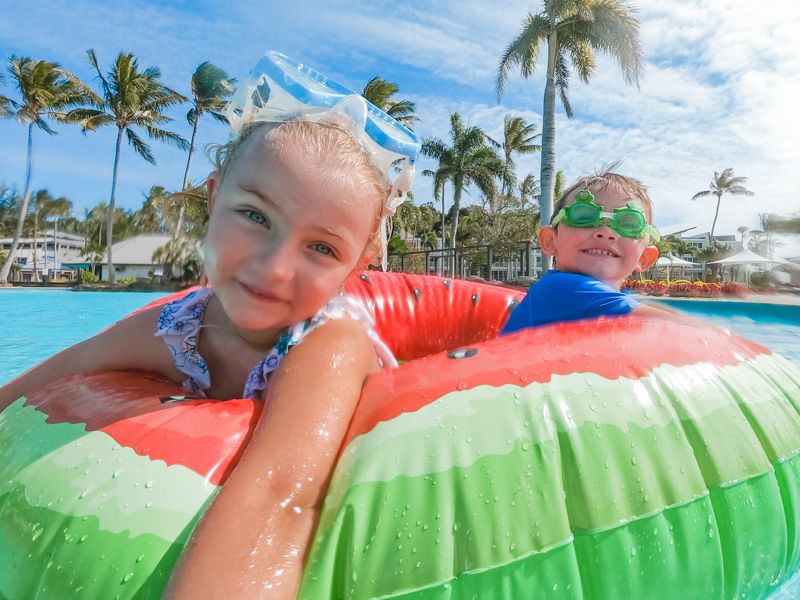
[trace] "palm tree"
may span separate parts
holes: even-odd
[[[753,196],[754,192],[747,190],[744,185],[748,177],[734,177],[733,168],[726,168],[721,174],[716,172],[715,173],[708,190],[704,190],[697,193],[692,197],[692,201],[702,197],[717,196],[716,208],[711,230],[710,235],[712,241],[719,212],[721,199],[723,194]]]
[[[486,137],[482,130],[476,126],[464,127],[459,114],[454,112],[451,116],[451,146],[436,138],[427,138],[423,141],[421,150],[423,154],[439,161],[438,176],[440,183],[450,180],[453,184],[453,216],[451,224],[451,242],[455,246],[459,215],[461,196],[467,186],[474,185],[488,198],[493,198],[496,193],[495,179],[505,176],[505,166],[502,160],[486,142]]]
[[[4,95],[0,93],[0,118],[4,118],[9,117],[13,114],[11,109],[12,105],[11,103],[11,99]],[[0,85],[4,84],[4,78],[2,74],[0,74]]]
[[[529,173],[519,184],[519,188],[521,208],[524,210],[529,201],[533,202],[534,201],[538,202],[540,195],[539,185],[534,176],[533,173]]]
[[[41,228],[45,238],[44,243],[44,268],[48,268],[47,259],[47,230],[48,220],[53,217],[59,218],[69,215],[72,208],[72,202],[64,197],[55,198],[45,189],[36,192],[33,196],[31,202],[33,217],[34,215],[32,232],[34,241],[34,246],[33,259],[34,265],[33,280],[38,282],[39,272],[37,261],[38,257],[37,249],[38,245],[39,224],[41,221]],[[54,256],[56,264],[58,260],[55,236],[54,231]]]
[[[234,80],[222,69],[207,61],[199,65],[192,76],[191,82],[192,94],[192,107],[187,114],[187,120],[192,127],[192,132],[189,144],[188,155],[181,190],[187,190],[188,178],[199,119],[206,112],[219,122],[227,124],[228,120],[222,111],[227,101],[234,91]],[[182,226],[185,205],[181,203],[175,230],[175,235],[179,235]]]
[[[547,54],[546,80],[543,104],[541,183],[541,223],[548,223],[551,217],[555,170],[555,94],[557,89],[568,119],[574,115],[567,93],[571,68],[584,83],[588,83],[597,67],[595,53],[601,52],[611,56],[620,65],[626,83],[637,85],[643,64],[638,22],[624,0],[546,0],[542,13],[528,15],[518,36],[510,43],[501,59],[496,82],[498,98],[502,96],[509,73],[513,67],[519,66],[522,76],[527,79],[533,75],[540,51],[546,44]],[[551,265],[548,257],[546,267]]]
[[[741,237],[742,248],[745,248],[745,236],[748,232],[749,231],[749,227],[743,225],[739,227],[738,226],[737,231]]]
[[[438,157],[439,161],[439,166],[435,171],[429,170],[423,170],[421,175],[433,178],[433,192],[434,198],[439,197],[441,202],[441,225],[440,248],[444,251],[446,238],[445,231],[445,185],[447,181],[447,175],[446,164],[449,159],[449,155],[442,155]],[[439,149],[429,149],[435,152]],[[423,154],[425,147],[423,143]]]
[[[151,66],[140,73],[137,60],[132,54],[120,53],[110,68],[107,77],[102,75],[94,49],[89,49],[87,53],[91,65],[96,72],[100,86],[102,98],[98,103],[98,108],[82,108],[71,111],[68,116],[74,122],[78,122],[82,125],[84,133],[108,125],[115,125],[118,130],[116,140],[112,182],[106,230],[108,280],[112,285],[116,282],[112,255],[113,231],[115,211],[115,194],[118,172],[122,137],[124,133],[135,152],[151,164],[156,163],[150,148],[132,128],[141,126],[151,139],[173,144],[183,150],[188,149],[189,143],[176,133],[162,129],[157,125],[173,120],[162,113],[166,108],[185,102],[186,98],[160,82],[160,69]]]
[[[542,136],[536,133],[536,125],[526,123],[522,117],[507,114],[504,119],[503,143],[487,138],[496,148],[502,148],[506,167],[506,176],[504,177],[502,193],[506,194],[510,193],[515,183],[515,166],[512,154],[530,154],[541,150],[541,146],[535,143],[536,139]]]
[[[8,100],[17,121],[26,124],[28,128],[26,170],[22,203],[18,214],[16,227],[12,244],[0,271],[0,283],[6,283],[14,259],[28,211],[31,193],[33,134],[34,126],[51,135],[55,134],[46,121],[47,116],[60,121],[64,120],[64,111],[75,106],[94,101],[95,97],[87,87],[76,77],[53,62],[12,56],[9,61],[8,69],[16,85],[20,95],[20,101]]]
[[[415,109],[415,102],[408,100],[396,100],[392,98],[399,90],[399,86],[395,83],[389,82],[377,75],[369,81],[364,88],[361,95],[367,100],[393,117],[407,128],[411,129],[420,122],[420,119],[414,115]]]

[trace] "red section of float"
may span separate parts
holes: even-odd
[[[222,402],[205,400],[162,402],[162,398],[183,395],[180,387],[146,373],[134,372],[105,372],[81,375],[58,381],[33,393],[27,402],[48,415],[48,424],[67,423],[85,424],[87,431],[99,430],[109,435],[122,446],[131,448],[137,454],[164,461],[168,465],[180,465],[195,471],[217,486],[226,479],[239,456],[262,409],[262,403],[247,399],[231,400]]]
[[[374,378],[368,380],[363,397],[379,398],[368,406],[360,403],[345,440],[344,447],[354,438],[373,429],[379,422],[388,421],[405,412],[413,412],[449,392],[469,389],[479,385],[499,386],[509,384],[525,386],[531,383],[545,383],[555,375],[567,375],[575,373],[592,373],[608,379],[624,377],[635,379],[648,375],[657,367],[667,364],[679,367],[706,361],[718,367],[737,364],[761,354],[771,353],[766,347],[733,335],[727,331],[705,323],[701,327],[682,326],[678,328],[679,336],[675,336],[676,324],[666,320],[648,320],[629,317],[574,322],[536,328],[481,344],[476,352],[454,352],[432,356],[416,361],[417,367],[413,369],[400,368],[384,374],[380,386],[391,390],[392,394],[370,394],[370,388],[378,384]],[[531,353],[530,367],[522,369],[508,369],[507,364],[519,364],[519,352]],[[637,362],[619,360],[620,351],[624,348],[626,356],[637,356]]]
[[[366,272],[348,279],[345,285],[346,292],[362,301],[374,314],[376,331],[399,360],[407,361],[462,345],[478,343],[495,337],[506,321],[512,309],[525,295],[516,290],[469,281],[400,273]],[[158,300],[140,310],[145,310],[184,296],[197,288],[191,288]]]

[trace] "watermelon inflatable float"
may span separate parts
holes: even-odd
[[[491,341],[520,295],[492,286],[424,277],[375,273],[347,284],[374,309],[380,333],[406,365],[374,375],[367,383],[333,475],[298,597],[313,600],[328,598],[763,598],[800,571],[800,368],[766,349],[711,326],[628,319],[558,324]],[[50,385],[0,412],[0,598],[158,598],[194,524],[232,468],[259,414],[259,403],[245,400],[162,403],[159,398],[180,392],[175,385],[138,373],[104,373],[79,376]]]

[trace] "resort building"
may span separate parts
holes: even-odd
[[[164,265],[155,261],[153,256],[159,248],[168,243],[171,239],[170,234],[142,234],[123,240],[112,245],[112,255],[115,271],[115,276],[117,280],[129,278],[144,279],[162,276]],[[108,280],[106,259],[105,255],[102,260],[102,264],[98,265],[98,274],[101,280]]]
[[[81,235],[59,232],[53,229],[42,232],[40,236],[21,238],[17,247],[9,281],[15,283],[42,281],[54,282],[61,281],[72,281],[77,275],[78,269],[88,266],[82,254],[86,239]],[[6,255],[10,250],[14,238],[10,238],[0,238],[0,254]]]

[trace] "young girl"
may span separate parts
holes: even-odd
[[[0,389],[0,410],[30,391],[56,379],[91,370],[151,370],[182,384],[191,396],[224,399],[243,397],[263,398],[267,404],[243,457],[199,525],[173,577],[169,593],[176,598],[294,597],[302,568],[303,557],[336,455],[366,377],[384,364],[397,364],[371,329],[371,317],[357,302],[339,294],[344,280],[374,257],[381,223],[408,191],[418,144],[414,135],[356,95],[273,52],[260,61],[250,79],[242,85],[229,112],[233,140],[216,151],[216,169],[207,180],[210,220],[204,247],[206,273],[210,285],[177,301],[133,315],[96,336],[58,354]]]

